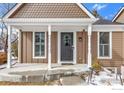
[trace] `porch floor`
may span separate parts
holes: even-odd
[[[8,68],[1,69],[0,72],[1,73],[17,72],[25,71],[29,71],[42,70],[47,70],[48,64],[43,63],[45,64],[41,63],[27,63],[29,64],[25,63],[21,64],[19,63],[17,63],[13,65],[12,68],[8,69]],[[70,70],[68,69],[73,70],[79,70],[84,71],[88,70],[87,64],[82,64],[68,65],[53,64],[52,65],[52,69],[50,70]]]
[[[0,81],[12,81],[16,82],[17,81],[21,81],[23,78],[23,76],[28,77],[26,76],[33,75],[40,75],[44,74],[41,72],[48,71],[50,75],[57,74],[66,73],[70,72],[68,73],[73,73],[74,71],[74,73],[78,72],[76,73],[84,72],[88,71],[88,67],[87,64],[80,64],[70,65],[66,65],[52,64],[52,69],[48,70],[48,68],[47,70],[48,64],[33,63],[23,64],[17,63],[13,65],[12,68],[8,69],[9,68],[0,69]]]

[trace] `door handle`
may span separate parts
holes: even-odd
[[[74,46],[71,46],[72,49],[74,49]]]

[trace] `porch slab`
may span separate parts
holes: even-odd
[[[74,73],[76,73],[85,72],[89,70],[87,64],[82,64],[70,65],[66,65],[52,64],[52,69],[48,70],[48,68],[47,70],[48,64],[40,64],[36,63],[38,64],[32,63],[34,64],[30,63],[32,64],[27,63],[29,64],[20,64],[18,63],[14,65],[13,64],[12,68],[8,69],[7,68],[3,69],[0,70],[0,81],[5,81],[20,82],[25,82],[30,81],[30,82],[32,81],[37,82],[35,81],[40,82],[42,82],[44,78],[44,76],[47,72],[48,77],[47,75],[48,80],[58,79],[61,74],[68,75]]]

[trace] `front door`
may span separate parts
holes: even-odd
[[[73,32],[61,32],[61,53],[60,51],[61,55],[60,58],[61,56],[61,61],[64,62],[73,62],[73,47],[74,49],[73,44]]]

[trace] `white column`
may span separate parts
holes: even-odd
[[[7,57],[7,68],[11,68],[11,63],[12,59],[11,52],[11,36],[12,32],[12,28],[9,24],[8,29],[8,47],[7,52],[8,50]]]
[[[92,63],[92,59],[91,46],[91,39],[92,29],[92,25],[90,25],[92,24],[88,25],[88,67],[91,67]]]
[[[18,30],[18,62],[21,63],[21,32],[22,31]]]
[[[51,25],[48,25],[48,69],[51,69]]]

